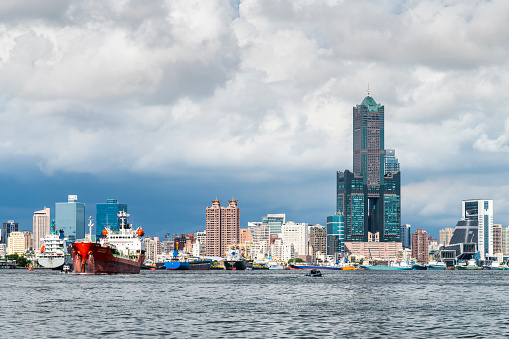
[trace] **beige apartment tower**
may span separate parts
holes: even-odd
[[[240,213],[237,204],[238,201],[233,199],[229,201],[229,206],[225,207],[220,207],[220,201],[216,199],[212,201],[212,206],[206,208],[206,254],[209,256],[224,256],[228,248],[228,246],[237,244],[240,240]]]
[[[441,245],[445,246],[449,245],[450,240],[452,237],[454,230],[454,228],[446,228],[444,229],[439,231],[439,245]]]
[[[37,251],[43,246],[43,241],[40,239],[46,237],[50,232],[50,208],[43,207],[45,209],[38,211],[34,212],[33,219],[33,236],[34,250]]]

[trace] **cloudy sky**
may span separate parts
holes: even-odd
[[[461,214],[461,199],[488,198],[495,200],[495,223],[509,224],[508,152],[509,148],[509,1],[307,1],[279,0],[213,1],[43,1],[5,0],[0,3],[0,179],[0,219],[19,221],[22,229],[31,229],[33,212],[59,202],[66,201],[68,194],[76,194],[87,206],[87,215],[95,216],[95,204],[111,197],[128,204],[134,223],[144,226],[150,236],[204,230],[205,209],[216,196],[225,203],[233,196],[240,201],[241,228],[269,213],[286,213],[289,220],[325,224],[327,215],[334,214],[336,170],[352,169],[352,107],[365,97],[368,84],[374,100],[385,105],[386,148],[395,148],[402,168],[402,221],[437,235],[440,228],[454,227]]]

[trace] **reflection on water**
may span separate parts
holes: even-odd
[[[109,336],[226,337],[385,337],[416,337],[447,336],[454,337],[499,336],[509,334],[506,316],[508,309],[509,271],[397,271],[387,272],[365,271],[326,272],[322,278],[305,277],[302,271],[144,271],[139,275],[68,275],[46,270],[1,270],[0,275],[1,293],[0,304],[4,319],[1,333],[3,337],[38,337]]]

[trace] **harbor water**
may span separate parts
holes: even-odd
[[[1,299],[0,303],[3,316],[2,337],[48,338],[75,337],[168,337],[243,338],[294,337],[310,338],[329,337],[350,337],[371,338],[382,337],[421,338],[445,336],[450,337],[488,337],[509,335],[507,316],[509,312],[509,271],[323,271],[324,277],[306,277],[304,271],[143,271],[138,275],[74,275],[45,270],[0,270]]]

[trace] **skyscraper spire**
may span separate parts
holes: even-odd
[[[369,84],[368,82],[367,95],[368,96],[370,96]]]

